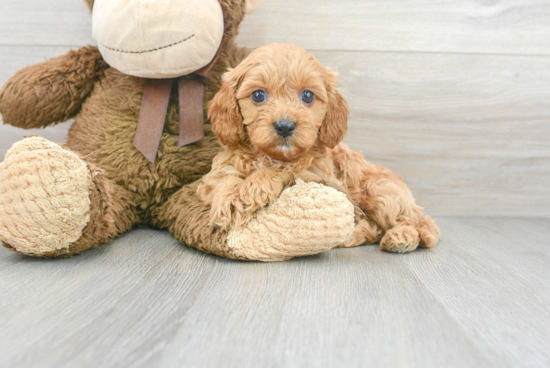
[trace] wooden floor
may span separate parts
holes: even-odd
[[[316,256],[269,264],[236,262],[204,254],[179,244],[168,233],[150,230],[136,230],[110,244],[71,259],[43,261],[0,250],[0,366],[4,368],[36,367],[454,367],[550,367],[550,220],[439,218],[438,222],[445,236],[438,247],[403,255],[384,253],[374,246],[335,250]]]

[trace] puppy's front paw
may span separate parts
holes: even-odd
[[[235,195],[229,198],[219,198],[212,203],[210,214],[210,224],[219,227],[223,229],[227,229],[232,226],[239,227],[243,225],[246,221],[245,208],[238,195]]]
[[[283,175],[279,173],[268,171],[260,171],[249,176],[241,187],[239,192],[239,196],[244,208],[246,217],[244,218],[245,223],[249,221],[258,210],[274,203],[280,195],[289,179],[287,175]]]

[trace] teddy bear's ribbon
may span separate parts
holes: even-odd
[[[198,141],[204,138],[204,114],[203,110],[204,88],[203,82],[200,77],[208,79],[212,76],[212,70],[217,60],[217,56],[211,63],[191,74],[175,79],[148,79],[146,83],[133,144],[151,163],[155,162],[164,128],[169,101],[173,84],[177,79],[178,85],[180,122],[179,127],[179,137],[178,146],[184,146]]]

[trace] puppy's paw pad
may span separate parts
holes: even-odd
[[[399,226],[388,230],[381,240],[380,245],[381,249],[389,252],[402,253],[409,252],[414,250],[418,247],[420,240],[418,232],[415,228],[407,226]]]

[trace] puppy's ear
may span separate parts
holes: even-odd
[[[238,84],[237,75],[239,75],[235,69],[223,75],[223,83],[220,90],[211,101],[208,112],[208,116],[211,120],[213,133],[217,136],[223,145],[230,146],[235,146],[241,141],[243,129],[243,123],[236,97],[236,91]]]
[[[319,133],[319,140],[325,145],[331,148],[333,148],[343,140],[347,132],[348,126],[348,118],[349,112],[347,103],[338,91],[336,87],[337,81],[337,74],[329,70],[326,71],[327,82],[326,86],[327,90],[328,99],[327,103],[328,107],[325,119]]]

